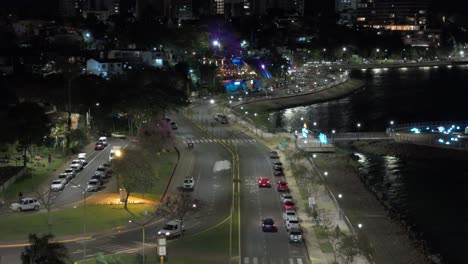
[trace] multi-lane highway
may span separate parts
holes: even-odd
[[[273,162],[268,156],[269,150],[242,132],[234,130],[227,124],[222,124],[218,122],[213,122],[214,116],[213,108],[217,106],[206,102],[193,109],[193,119],[209,125],[205,127],[217,137],[228,140],[230,144],[235,144],[239,158],[241,187],[240,192],[241,236],[241,250],[240,263],[245,264],[305,264],[310,262],[304,243],[289,243],[288,237],[282,216],[282,210],[280,196],[276,189],[276,182],[285,178],[273,176]],[[262,232],[261,223],[262,218],[273,218],[279,232]],[[272,184],[272,188],[259,188],[257,180],[259,176],[267,176]],[[202,144],[212,143],[210,138],[196,139]]]

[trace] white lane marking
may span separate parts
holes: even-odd
[[[224,170],[229,170],[231,169],[231,165],[230,161],[226,160],[222,160],[224,161],[216,161],[213,168],[213,172],[216,172],[214,173]]]
[[[258,264],[258,260],[257,257],[253,257],[253,264]]]
[[[289,264],[294,264],[294,262],[293,258],[289,258]]]
[[[244,257],[244,264],[249,264],[249,258],[248,257]]]
[[[303,262],[301,258],[297,258],[297,260],[298,264],[303,264]]]

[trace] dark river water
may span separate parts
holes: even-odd
[[[338,133],[357,131],[357,123],[361,124],[360,131],[384,131],[391,119],[396,123],[435,121],[468,120],[468,66],[441,67],[435,68],[420,68],[356,71],[351,72],[352,77],[366,81],[368,85],[366,89],[338,101],[288,109],[276,114],[281,116],[283,127],[294,130],[301,128],[305,121],[311,129],[328,133],[334,128]],[[360,152],[359,157],[361,175],[368,179],[373,189],[381,191],[387,198],[389,203],[401,214],[404,220],[415,226],[415,230],[435,252],[441,254],[445,263],[468,264],[468,179],[468,166],[462,161],[428,158],[423,160],[388,156],[375,156]]]

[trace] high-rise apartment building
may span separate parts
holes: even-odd
[[[428,11],[429,5],[428,0],[358,0],[355,15],[355,22],[359,27],[390,30],[411,31],[423,30],[427,28]]]

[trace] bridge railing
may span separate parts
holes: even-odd
[[[458,126],[463,127],[463,128],[468,126],[468,121],[433,121],[429,122],[421,122],[409,123],[393,125],[393,126],[388,128],[387,130],[391,130],[393,129],[394,131],[406,129],[417,128],[421,128],[432,127],[432,128],[440,126],[449,127],[453,126],[451,125]]]

